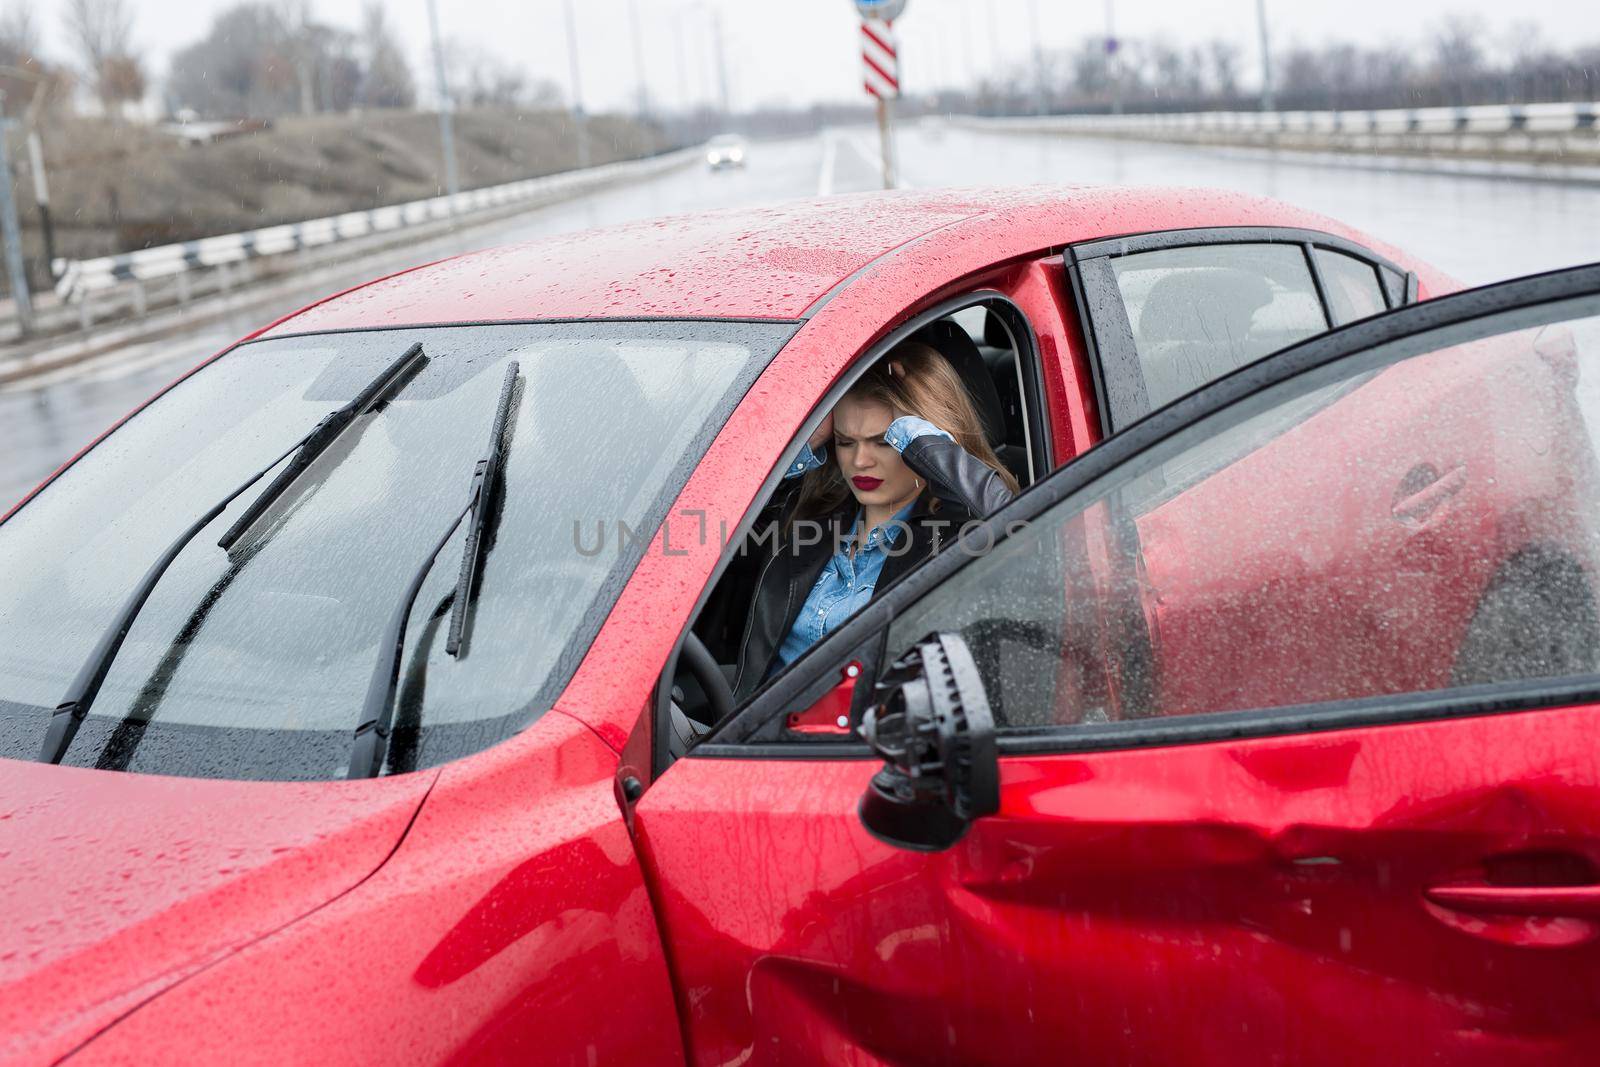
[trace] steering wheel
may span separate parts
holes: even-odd
[[[707,697],[714,717],[712,723],[719,722],[732,715],[734,703],[733,689],[722,670],[697,634],[690,630],[685,637],[682,650],[682,660],[692,675],[696,678]]]

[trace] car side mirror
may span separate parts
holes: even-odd
[[[858,732],[886,764],[873,778],[859,804],[858,813],[867,830],[890,845],[918,851],[941,851],[957,842],[974,819],[996,812],[999,806],[999,773],[993,716],[976,663],[964,639],[958,633],[932,633],[890,666],[874,688],[873,703],[864,713]]]

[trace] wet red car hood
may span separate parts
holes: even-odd
[[[277,783],[194,780],[107,772],[0,760],[0,878],[5,886],[4,921],[0,925],[0,1060],[6,1064],[54,1062],[176,982],[350,890],[384,862],[404,835],[438,772],[411,774],[380,782]]]

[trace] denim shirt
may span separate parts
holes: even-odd
[[[852,555],[848,547],[855,542],[863,517],[860,510],[847,536],[819,575],[792,628],[781,643],[768,676],[789,665],[819,639],[836,629],[869,602],[897,536],[906,534],[904,522],[917,503],[913,500],[885,522],[869,531],[865,544]],[[925,420],[912,416],[901,416],[884,433],[885,440],[900,453],[914,438],[930,434],[951,436]],[[807,444],[785,475],[785,479],[797,477],[821,465],[823,461]]]
[[[914,501],[898,511],[891,519],[869,531],[865,544],[852,555],[849,549],[855,542],[862,519],[860,510],[847,537],[822,570],[793,626],[779,647],[770,674],[786,667],[818,640],[841,625],[869,602],[897,537],[903,538],[906,533],[904,522],[915,506]]]

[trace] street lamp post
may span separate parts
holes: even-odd
[[[674,26],[676,41],[678,85],[678,95],[682,109],[686,115],[693,110],[693,95],[690,88],[689,73],[690,62],[689,58],[687,28],[682,19],[674,19]]]
[[[993,75],[997,82],[1002,77],[1001,73],[1004,68],[1001,51],[998,15],[996,8],[997,0],[990,0],[987,7],[990,53],[990,58]]]
[[[713,35],[717,61],[719,91],[721,109],[725,122],[730,111],[730,98],[726,49],[723,28],[722,13],[719,7],[711,10]]]
[[[1114,20],[1114,0],[1105,0],[1106,35],[1105,48],[1106,75],[1112,99],[1112,113],[1117,116],[1123,113],[1122,89],[1120,78],[1120,65],[1118,61],[1119,42],[1116,35]]]
[[[39,216],[47,270],[54,274],[55,249],[49,192],[39,129],[42,109],[52,87],[51,79],[29,67],[7,66],[0,68],[0,73],[12,78],[33,82],[35,87],[29,102],[23,111],[21,123],[26,139],[26,148],[30,163],[34,198]],[[5,100],[5,92],[0,89],[0,104]]]
[[[16,210],[7,149],[7,141],[12,120],[0,117],[0,240],[3,240],[6,269],[9,274],[19,327],[24,336],[32,330],[32,306],[22,254],[20,226]]]
[[[1036,92],[1035,109],[1036,113],[1042,115],[1046,110],[1046,87],[1042,41],[1041,36],[1038,0],[1029,0],[1029,9],[1035,71]]]
[[[969,5],[963,5],[964,23],[962,28],[963,40],[958,42],[956,50],[964,55],[970,92],[976,92],[980,82],[978,71],[978,62],[974,55],[977,38],[973,20],[973,8]]]
[[[1275,104],[1266,13],[1265,0],[1257,0],[1258,28],[1260,43],[1262,70],[1261,110],[1266,111],[1275,111]]]
[[[428,0],[427,4],[431,30],[439,103],[439,119],[445,168],[446,188],[450,198],[450,212],[453,217],[455,212],[454,199],[459,192],[459,187],[452,118],[453,101],[448,84],[435,0]]]
[[[568,40],[569,62],[573,101],[573,114],[576,132],[578,165],[580,169],[589,168],[591,160],[587,123],[582,100],[582,91],[575,12],[572,0],[565,0],[566,31]]]
[[[27,133],[27,145],[29,154],[34,194],[39,216],[46,264],[52,271],[55,258],[55,247],[48,186],[44,164],[42,144],[37,130],[29,129]]]
[[[629,0],[629,9],[637,86],[636,90],[638,115],[642,119],[647,119],[650,111],[650,101],[646,74],[641,22],[639,13],[638,0]]]

